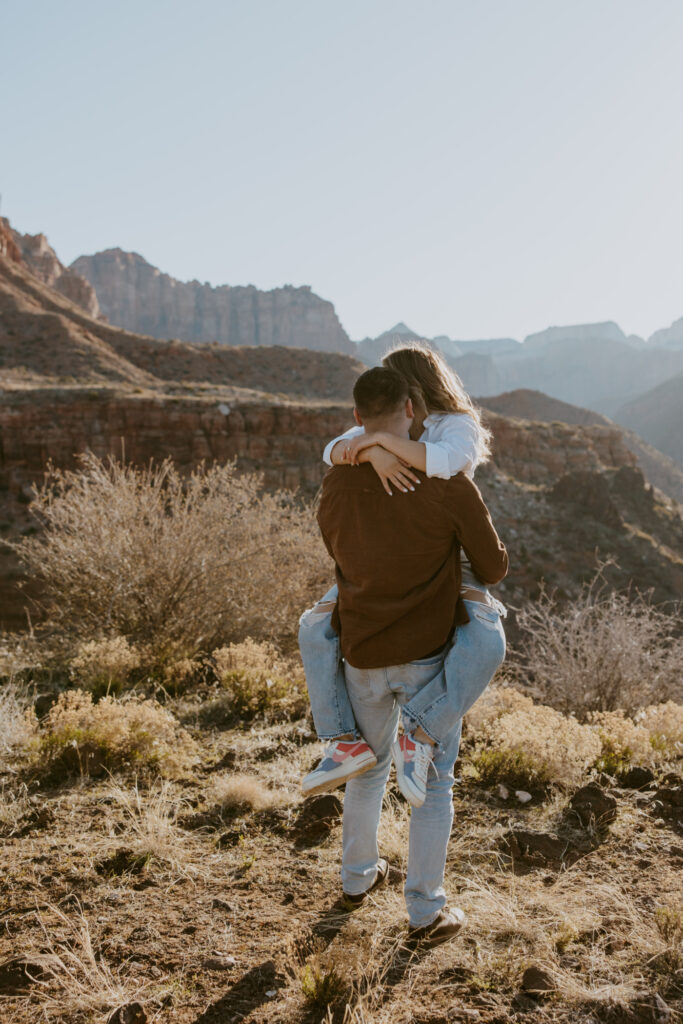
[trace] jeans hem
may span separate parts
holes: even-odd
[[[405,728],[406,721],[410,721],[413,726],[412,731],[414,732],[419,725],[422,729],[429,738],[433,740],[436,746],[441,746],[444,742],[437,737],[436,737],[425,724],[421,716],[413,714],[404,710],[403,712],[404,730]]]

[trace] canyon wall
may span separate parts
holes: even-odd
[[[70,268],[86,278],[95,289],[102,311],[112,323],[136,333],[193,342],[218,342],[225,345],[294,347],[355,355],[356,349],[339,322],[332,303],[319,298],[309,287],[286,286],[265,292],[252,286],[212,286],[198,281],[182,282],[162,273],[138,254],[112,249],[92,255],[80,256]]]

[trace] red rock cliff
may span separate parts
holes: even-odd
[[[264,292],[252,286],[212,286],[195,281],[181,282],[161,272],[138,254],[112,249],[92,255],[79,257],[70,268],[85,277],[94,287],[102,310],[111,322],[125,329],[159,338],[175,338],[185,341],[216,341],[225,345],[294,347],[355,355],[357,350],[341,326],[332,304],[313,294],[309,287],[286,286]]]

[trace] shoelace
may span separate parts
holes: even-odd
[[[421,743],[415,740],[415,752],[414,756],[415,772],[416,776],[426,783],[428,776],[430,766],[433,766],[432,753],[429,744]]]

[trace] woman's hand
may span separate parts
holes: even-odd
[[[372,433],[364,433],[352,438],[346,442],[343,454],[343,461],[347,464],[354,465],[358,465],[358,457],[362,451],[379,444],[379,436]]]
[[[404,493],[415,490],[415,484],[419,484],[420,480],[403,461],[377,444],[368,449],[364,449],[362,461],[369,461],[379,477],[386,492],[392,497],[392,484],[399,490]]]

